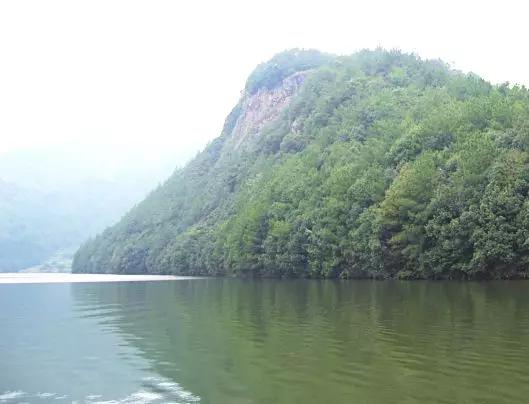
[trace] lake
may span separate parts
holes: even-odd
[[[73,403],[310,403],[526,403],[529,398],[529,282],[439,282],[194,279],[142,282],[27,284],[0,284],[0,403]]]

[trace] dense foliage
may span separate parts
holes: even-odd
[[[75,272],[138,272],[191,274],[238,274],[270,276],[445,278],[481,278],[526,276],[529,256],[529,92],[523,87],[505,85],[493,86],[475,75],[459,73],[436,61],[423,61],[412,55],[378,50],[361,52],[349,57],[335,57],[313,68],[289,105],[243,148],[235,149],[228,142],[235,118],[245,112],[235,108],[221,136],[124,217],[122,221],[82,247],[74,259]],[[287,73],[307,69],[305,62],[296,64],[300,51],[294,51]],[[262,84],[261,80],[253,79],[250,89]],[[251,76],[267,71],[266,64]],[[281,54],[282,61],[288,59],[289,52]]]

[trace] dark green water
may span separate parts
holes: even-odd
[[[154,282],[76,284],[0,285],[0,403],[35,402],[189,403],[489,403],[529,403],[529,282],[450,283],[446,282],[294,281],[248,281],[228,279],[197,279],[191,280]]]

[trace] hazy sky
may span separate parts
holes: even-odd
[[[1,0],[0,5],[0,153],[23,147],[79,142],[116,146],[123,151],[139,149],[151,154],[173,150],[180,155],[188,155],[219,134],[224,118],[237,100],[246,78],[255,66],[281,50],[294,47],[309,48],[344,54],[363,48],[383,47],[414,51],[426,58],[441,58],[464,71],[471,70],[494,82],[508,81],[529,84],[528,10],[523,1],[336,1],[332,0],[312,1],[199,1],[127,0],[47,1]]]

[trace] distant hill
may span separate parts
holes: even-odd
[[[378,49],[340,57],[309,51],[294,50],[281,53],[252,72],[240,101],[228,116],[222,133],[185,167],[174,174],[116,224],[88,242],[76,253],[73,268],[77,272],[206,274],[264,276],[415,278],[489,278],[526,277],[529,273],[529,92],[523,86],[493,85],[474,75],[456,72],[440,61],[426,61],[412,55]]]
[[[176,164],[175,157],[154,162],[143,160],[138,155],[127,157],[132,161],[124,161],[124,157],[112,155],[113,151],[87,147],[62,146],[39,149],[20,150],[0,156],[0,272],[16,271],[30,267],[54,271],[53,263],[62,262],[56,270],[67,270],[66,265],[79,245],[89,237],[101,232],[104,228],[118,221],[123,214],[146,196],[147,192],[171,174]],[[63,259],[55,259],[58,253]]]

